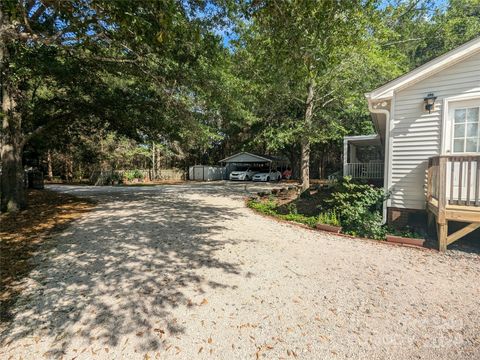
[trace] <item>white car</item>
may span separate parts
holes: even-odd
[[[255,175],[257,171],[253,171],[255,170],[248,168],[245,168],[237,170],[231,172],[228,179],[232,180],[247,181],[252,180],[253,176]]]
[[[252,180],[255,181],[266,181],[264,182],[273,181],[280,181],[282,177],[281,173],[278,171],[269,171],[257,173],[253,176]]]

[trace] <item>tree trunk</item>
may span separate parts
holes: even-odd
[[[18,112],[16,100],[16,89],[12,85],[7,82],[8,76],[9,51],[5,39],[0,38],[0,84],[2,107],[2,125],[0,153],[2,168],[0,187],[0,212],[15,211],[25,208],[26,204],[24,184],[24,171],[22,162],[23,146],[23,141],[21,125],[21,114]],[[9,21],[7,14],[4,13],[0,6],[0,26],[7,26]]]
[[[311,126],[313,113],[314,99],[314,83],[311,79],[307,87],[307,97],[305,105],[304,126],[305,131],[301,141],[301,163],[300,167],[301,185],[301,193],[309,189],[310,185],[309,163],[310,161],[310,144],[309,133]]]
[[[69,155],[67,159],[67,177],[71,180],[69,181],[73,181],[73,156],[71,155]]]
[[[21,116],[16,110],[16,103],[9,89],[5,86],[2,87],[2,110],[4,115],[2,122],[1,162],[2,164],[1,185],[0,194],[1,192],[0,207],[2,212],[11,212],[20,210],[26,207],[26,203],[24,185],[24,171],[22,161],[22,155],[23,149],[21,125]]]
[[[73,159],[71,155],[67,153],[67,154],[64,155],[64,169],[65,179],[68,183],[72,181],[73,179]]]
[[[152,142],[152,180],[154,180],[157,178],[156,169],[156,147],[154,142]]]
[[[52,157],[51,150],[48,150],[47,155],[47,179],[50,181],[54,180],[53,179],[53,172]]]

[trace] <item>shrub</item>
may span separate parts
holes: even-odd
[[[288,203],[285,207],[288,212],[288,213],[293,214],[298,214],[298,210],[296,204],[292,202],[290,203]]]
[[[387,233],[392,235],[399,236],[407,238],[412,238],[421,239],[425,237],[407,225],[404,229],[397,229],[389,227],[385,228]]]
[[[310,217],[303,215],[295,213],[290,213],[282,215],[278,213],[277,209],[277,205],[275,201],[271,200],[263,201],[264,202],[253,199],[247,201],[247,206],[257,211],[267,215],[274,216],[281,219],[301,223],[307,225],[314,228],[317,222],[317,217]]]
[[[110,177],[110,180],[113,181],[122,182],[123,178],[122,175],[116,172],[113,172]]]
[[[331,211],[324,212],[319,214],[318,219],[318,223],[323,224],[335,226],[341,226],[341,224],[335,210]]]
[[[143,173],[139,170],[135,169],[137,170],[129,170],[124,173],[124,178],[128,181],[132,181],[135,179],[143,179]]]
[[[333,210],[337,213],[344,232],[351,235],[371,238],[376,239],[385,239],[386,230],[382,225],[382,218],[381,214],[383,202],[387,197],[383,190],[366,184],[358,184],[351,181],[351,178],[346,177],[342,181],[338,183],[328,202]]]

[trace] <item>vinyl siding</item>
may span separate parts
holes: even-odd
[[[390,207],[421,209],[425,209],[425,194],[426,172],[428,158],[440,154],[441,150],[442,124],[442,107],[443,99],[464,94],[480,92],[480,53],[476,53],[468,58],[421,81],[395,93],[393,105],[393,115],[391,131],[391,177],[389,181],[391,193]],[[437,98],[435,104],[435,110],[429,114],[423,111],[423,99],[427,94],[433,92]]]

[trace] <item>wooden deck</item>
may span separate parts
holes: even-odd
[[[436,223],[440,251],[445,251],[448,245],[456,241],[474,231],[480,227],[480,156],[462,155],[464,156],[438,156],[429,158],[427,178],[427,211],[429,215],[429,224]],[[451,234],[448,234],[448,225],[449,221],[464,222],[468,224],[465,227]]]

